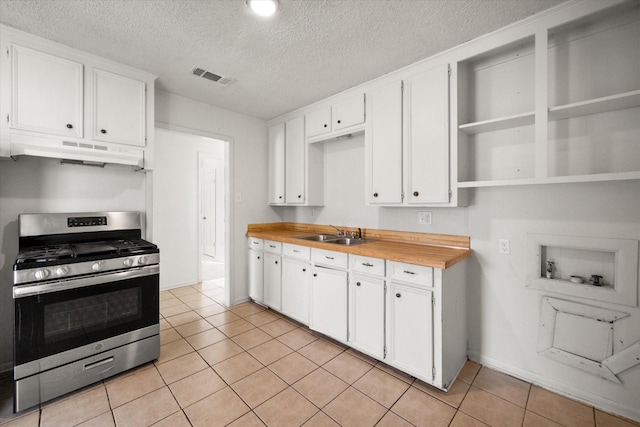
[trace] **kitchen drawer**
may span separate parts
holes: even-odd
[[[310,260],[311,254],[311,248],[309,247],[297,245],[292,244],[284,243],[282,247],[282,255],[287,257],[299,259],[304,260]]]
[[[273,241],[269,240],[265,240],[264,243],[264,251],[276,254],[281,254],[282,250],[282,242]]]
[[[388,261],[389,277],[392,279],[397,280],[430,286],[433,286],[433,268],[429,267],[392,261]]]
[[[262,251],[264,246],[264,242],[263,239],[253,238],[254,237],[249,237],[248,242],[248,247],[251,249],[255,250]]]
[[[313,248],[311,252],[312,258],[312,263],[322,265],[343,269],[348,269],[348,254],[346,253],[330,251],[314,248]]]
[[[352,255],[350,258],[350,267],[352,271],[357,272],[373,275],[380,276],[385,276],[385,260],[383,259],[367,257],[356,255]]]

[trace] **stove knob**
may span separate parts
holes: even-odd
[[[35,271],[34,275],[36,280],[42,280],[47,278],[50,274],[51,273],[47,270],[45,269],[42,269]]]
[[[62,267],[58,267],[55,272],[58,277],[64,276],[69,273],[69,268],[65,266],[60,266]]]
[[[146,264],[147,260],[147,257],[145,256],[140,256],[138,260],[138,264],[141,265],[142,265]]]
[[[134,263],[134,259],[132,258],[125,258],[123,261],[124,266],[129,267],[131,267]]]
[[[97,262],[93,264],[91,268],[92,268],[93,271],[97,272],[101,270],[102,270],[103,267],[101,262]]]

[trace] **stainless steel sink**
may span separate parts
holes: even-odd
[[[370,240],[340,236],[335,235],[323,234],[318,234],[316,235],[300,236],[296,238],[305,240],[321,242],[329,243],[348,246],[361,244],[369,242]]]
[[[358,238],[340,237],[333,240],[327,241],[327,243],[337,244],[342,245],[350,246],[353,245],[357,245],[367,243],[371,240],[362,239]]]
[[[338,239],[339,237],[340,236],[325,234],[318,234],[316,235],[300,236],[296,238],[306,240],[324,242],[332,241]]]

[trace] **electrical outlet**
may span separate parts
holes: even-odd
[[[431,225],[432,223],[432,212],[428,211],[420,211],[422,212],[418,212],[418,224],[423,225]]]
[[[236,192],[235,195],[235,203],[242,203],[242,196],[241,192]]]
[[[316,214],[316,210],[312,209],[309,212],[309,216],[312,218],[316,217],[317,213]]]
[[[510,246],[510,240],[506,239],[499,239],[499,253],[505,255],[510,255],[511,251]]]

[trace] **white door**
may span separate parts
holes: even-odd
[[[263,284],[264,288],[263,293],[263,300],[264,304],[273,309],[279,311],[281,310],[281,280],[282,276],[281,263],[281,257],[278,255],[268,253],[264,253],[264,280]]]
[[[249,296],[255,301],[262,303],[264,299],[264,287],[263,283],[264,277],[264,255],[261,251],[249,250]]]
[[[268,133],[269,137],[268,144],[268,198],[269,204],[285,204],[285,124],[281,123],[274,126],[270,127]]]
[[[390,287],[389,303],[390,307],[390,363],[409,373],[425,378],[432,378],[433,374],[433,319],[432,292],[392,283]]]
[[[382,358],[384,354],[384,341],[385,287],[384,280],[367,278],[363,276],[354,276],[351,288],[351,293],[350,304],[352,313],[353,325],[350,335],[350,341],[354,347],[379,358]]]
[[[407,79],[406,96],[406,103],[408,112],[405,116],[405,124],[407,179],[407,203],[449,203],[449,115],[448,64],[437,68],[426,71]]]
[[[203,171],[202,184],[202,209],[203,231],[203,254],[216,258],[216,198],[216,179],[217,169]]]
[[[305,204],[305,183],[306,179],[305,168],[306,144],[304,133],[304,116],[300,116],[286,122],[285,133],[285,198],[286,204]]]
[[[348,326],[347,309],[348,311],[347,303],[348,299],[347,292],[347,272],[334,270],[320,267],[314,267],[312,277],[311,298],[310,328],[343,342],[347,342],[347,330]]]
[[[309,293],[311,273],[310,263],[303,261],[284,258],[282,262],[282,313],[306,325],[309,321]]]

